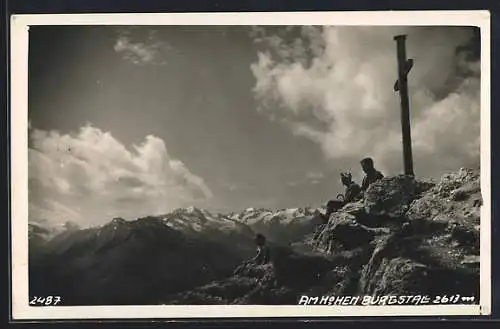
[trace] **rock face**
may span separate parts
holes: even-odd
[[[435,184],[428,182],[417,180],[412,177],[403,175],[393,177],[386,177],[372,184],[365,193],[364,198],[364,204],[366,212],[371,215],[376,216],[384,215],[395,218],[404,216],[411,203],[423,193],[429,189]]]
[[[295,252],[288,247],[276,245],[272,247],[273,253],[273,259],[272,264],[258,265],[244,264],[235,270],[232,276],[226,279],[211,283],[191,291],[169,296],[165,300],[165,304],[204,304],[208,303],[225,304],[297,304],[299,292],[312,286],[318,285],[330,271],[336,267],[333,261],[319,255],[303,255]]]
[[[196,208],[180,209],[164,216],[143,218],[132,222],[116,219],[102,227],[83,230],[68,230],[43,245],[34,261],[30,261],[31,294],[59,294],[65,296],[67,304],[93,305],[122,304],[297,304],[300,296],[421,295],[450,295],[474,296],[473,304],[479,302],[479,232],[481,198],[479,171],[462,169],[457,172],[445,175],[437,183],[405,176],[387,177],[372,184],[361,201],[349,204],[331,215],[327,223],[323,223],[312,208],[280,210],[275,211],[249,208],[240,213],[217,215]],[[255,253],[252,237],[258,232],[265,234],[270,242],[271,262],[265,266],[241,262]]]

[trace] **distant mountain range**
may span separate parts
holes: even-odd
[[[247,209],[240,213],[222,214],[212,214],[205,210],[191,207],[183,209],[177,209],[165,215],[147,217],[129,221],[117,217],[105,225],[83,229],[70,224],[51,226],[47,220],[30,223],[30,269],[31,295],[58,294],[65,297],[64,304],[131,304],[156,303],[168,294],[197,286],[228,275],[243,261],[255,254],[254,236],[258,232],[284,244],[299,240],[312,230],[313,209],[286,209],[273,212],[265,209]],[[280,233],[286,232],[281,238]]]

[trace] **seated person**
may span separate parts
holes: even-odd
[[[265,236],[259,233],[256,235],[254,240],[257,246],[257,255],[250,259],[245,261],[240,265],[233,271],[233,275],[237,275],[241,273],[241,271],[245,269],[245,267],[251,264],[256,265],[262,265],[270,263],[271,261],[270,249],[266,242]]]
[[[270,262],[270,250],[268,246],[267,245],[265,236],[259,233],[260,234],[257,234],[255,238],[255,242],[257,246],[257,254],[253,259],[252,257],[251,262],[256,263],[254,264],[261,265],[266,264]]]
[[[365,174],[365,176],[363,179],[361,187],[362,191],[366,191],[371,184],[383,178],[384,176],[381,172],[375,169],[373,159],[368,157],[361,160],[361,166]]]
[[[352,180],[352,174],[350,173],[343,173],[342,172],[341,177],[342,182],[345,187],[345,194],[343,199],[345,204],[353,202],[359,200],[361,197],[361,187],[356,183]]]
[[[361,189],[359,185],[355,183],[352,179],[352,173],[341,173],[341,181],[345,188],[345,194],[343,195],[340,194],[336,197],[342,197],[342,200],[330,200],[327,204],[327,208],[326,212],[324,216],[324,221],[328,222],[330,216],[333,212],[338,210],[344,206],[345,204],[359,200],[361,193]]]

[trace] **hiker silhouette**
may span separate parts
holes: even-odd
[[[343,207],[345,204],[359,200],[361,195],[361,187],[356,183],[352,179],[352,174],[349,172],[344,172],[340,174],[341,177],[341,181],[345,188],[344,194],[337,194],[337,200],[331,200],[327,202],[326,208],[326,212],[324,216],[324,221],[327,222],[331,214],[336,211]]]
[[[271,252],[269,246],[268,246],[266,237],[260,233],[256,233],[254,240],[257,246],[257,252],[256,256],[252,257],[252,258],[245,261],[240,265],[233,271],[233,275],[237,275],[241,273],[247,266],[252,265],[263,265],[267,264],[271,262]]]
[[[362,159],[360,163],[365,175],[363,179],[361,187],[362,191],[366,191],[371,184],[378,180],[383,178],[384,176],[381,172],[375,169],[373,159],[369,157]]]
[[[257,255],[250,261],[258,265],[260,265],[267,264],[270,260],[270,250],[267,244],[265,236],[259,233],[258,235],[257,233],[254,240],[257,246]]]

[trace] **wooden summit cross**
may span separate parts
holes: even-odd
[[[403,150],[404,168],[404,174],[414,176],[412,153],[410,120],[409,109],[409,102],[407,78],[409,72],[413,66],[413,59],[406,59],[406,49],[405,47],[406,35],[398,35],[393,38],[397,43],[398,76],[398,78],[394,86],[394,91],[400,93],[401,113],[402,137]]]

